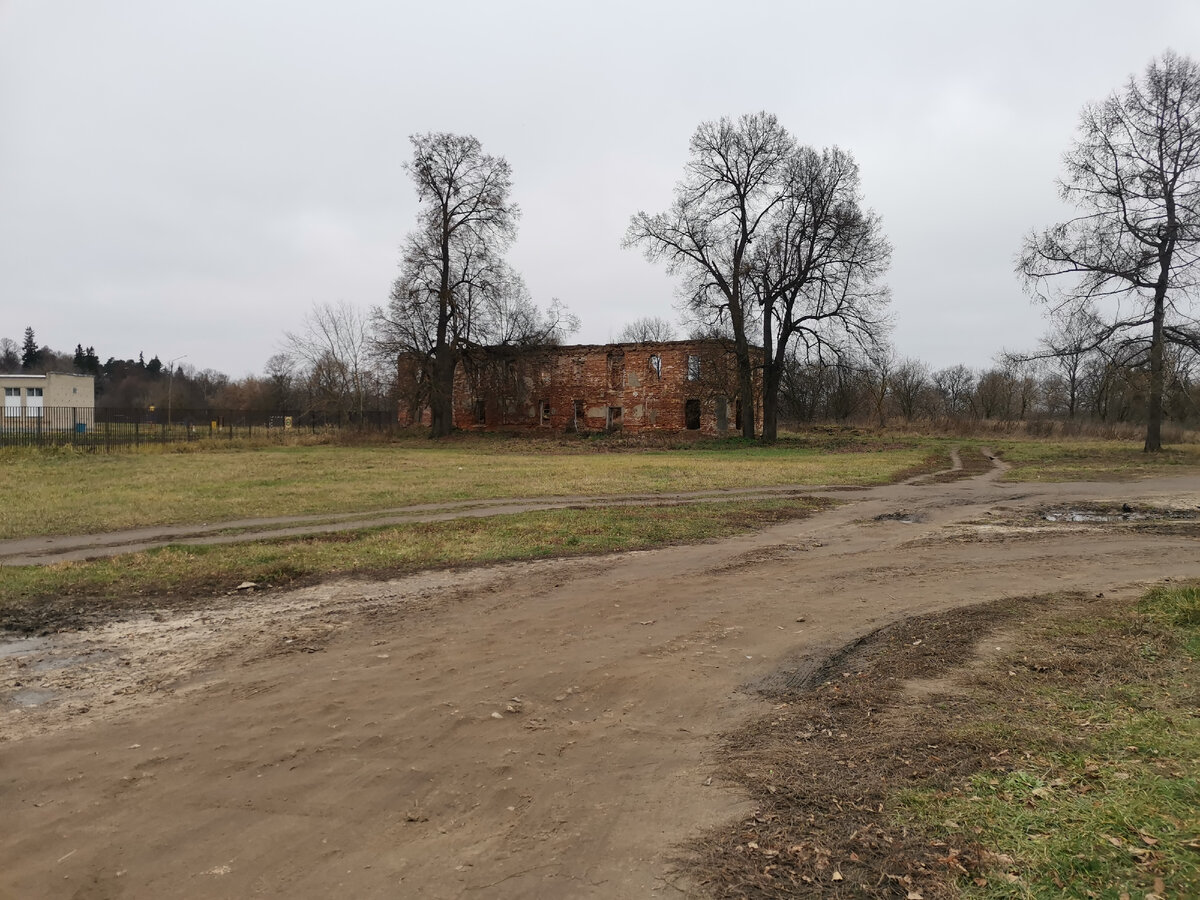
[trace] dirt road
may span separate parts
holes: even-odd
[[[236,600],[202,614],[163,616],[0,647],[0,897],[637,897],[679,894],[669,859],[680,840],[744,810],[744,798],[712,777],[713,738],[766,709],[752,685],[879,625],[911,614],[1003,597],[1063,590],[1134,593],[1147,581],[1200,576],[1199,477],[1117,484],[1011,485],[986,477],[955,482],[899,485],[839,495],[845,505],[809,519],[729,541],[599,558],[514,565],[375,583],[345,582]],[[1096,522],[1090,502],[1132,506],[1132,518]]]

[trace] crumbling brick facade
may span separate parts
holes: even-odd
[[[523,350],[495,348],[463,361],[456,372],[454,391],[454,427],[466,430],[502,430],[543,429],[557,431],[697,432],[712,436],[740,429],[736,360],[731,342],[719,340],[684,341],[562,346]],[[429,424],[429,409],[420,399],[419,369],[409,361],[400,360],[400,382],[414,385],[399,410],[400,425]],[[762,403],[756,390],[756,409]]]

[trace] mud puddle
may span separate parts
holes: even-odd
[[[1186,508],[1136,507],[1124,503],[1120,508],[1083,506],[1046,508],[1038,513],[1045,522],[1092,523],[1146,522],[1171,521],[1191,521],[1200,519],[1200,508]]]

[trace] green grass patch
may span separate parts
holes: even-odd
[[[580,440],[574,442],[461,438],[444,444],[421,440],[362,446],[269,446],[256,449],[206,449],[180,453],[153,451],[104,455],[69,452],[0,451],[0,539],[41,535],[91,533],[145,526],[384,509],[419,503],[511,497],[586,496],[631,493],[664,493],[710,489],[823,484],[868,485],[886,483],[908,473],[944,464],[946,448],[937,441],[902,441],[821,435],[768,447],[733,440],[705,442],[688,449],[662,449]]]
[[[247,580],[266,585],[281,585],[307,578],[354,575],[397,575],[430,568],[601,553],[646,548],[718,538],[802,517],[829,505],[829,501],[803,499],[715,502],[662,506],[569,509],[374,528],[299,539],[285,539],[226,545],[180,545],[86,562],[69,562],[46,566],[8,567],[0,587],[0,626],[26,631],[68,627],[126,612],[156,607],[194,606]]]
[[[948,847],[962,848],[984,865],[959,881],[966,898],[1012,898],[1200,896],[1200,641],[1200,586],[1169,586],[1154,589],[1126,615],[1059,624],[1044,635],[1052,643],[1029,654],[1030,669],[986,680],[971,719],[955,730],[959,741],[980,741],[1013,749],[998,766],[981,769],[951,790],[914,790],[900,795],[902,809]]]

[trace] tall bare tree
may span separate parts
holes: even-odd
[[[519,209],[511,197],[511,169],[505,158],[485,154],[477,137],[439,132],[411,136],[414,155],[404,167],[414,182],[421,205],[417,228],[405,240],[401,273],[392,291],[391,321],[429,356],[432,436],[445,436],[453,429],[453,383],[463,341],[469,340],[476,314],[486,298],[494,296],[508,274],[502,256],[515,238]]]
[[[851,345],[871,353],[888,327],[882,312],[888,293],[878,282],[888,265],[891,250],[876,216],[862,206],[857,166],[848,153],[837,148],[818,151],[801,145],[767,112],[701,124],[692,139],[690,157],[670,211],[654,216],[641,212],[632,218],[625,244],[641,246],[649,260],[665,260],[671,273],[683,276],[682,293],[687,306],[703,326],[730,329],[738,362],[744,436],[754,436],[753,370],[757,363],[751,352],[751,339],[762,338],[763,441],[776,439],[779,390],[795,339],[815,358],[851,351]]]
[[[639,211],[632,219],[625,238],[626,246],[640,246],[650,261],[664,261],[670,273],[682,277],[681,295],[687,305],[704,326],[729,326],[734,341],[742,415],[742,432],[747,438],[755,435],[753,372],[750,338],[753,321],[748,322],[747,267],[751,244],[783,199],[779,186],[796,142],[771,114],[762,112],[701,124],[691,138],[689,159],[669,211],[653,215]]]
[[[1066,172],[1058,184],[1062,198],[1080,210],[1079,216],[1026,238],[1017,268],[1034,296],[1046,303],[1054,316],[1080,321],[1091,315],[1096,320],[1095,345],[1115,340],[1149,368],[1145,451],[1160,451],[1163,410],[1165,345],[1176,344],[1200,350],[1200,324],[1190,310],[1200,278],[1200,69],[1193,59],[1168,51],[1149,64],[1140,80],[1132,76],[1123,89],[1083,109],[1077,138],[1065,157]]]
[[[377,344],[388,352],[418,360],[419,376],[428,387],[432,437],[446,436],[453,429],[453,388],[456,369],[473,349],[486,344],[528,344],[552,341],[578,325],[556,300],[544,314],[532,303],[522,280],[506,263],[503,256],[515,238],[519,209],[511,199],[511,169],[505,158],[484,154],[480,141],[472,136],[436,132],[412,136],[413,160],[404,166],[416,185],[420,206],[417,228],[405,238],[400,276],[396,279],[387,308],[376,310]]]
[[[749,287],[761,317],[763,352],[763,440],[772,441],[777,436],[779,387],[793,339],[804,345],[805,357],[818,360],[860,349],[871,360],[891,358],[883,341],[890,326],[884,314],[889,292],[880,280],[890,264],[891,250],[878,217],[863,206],[857,165],[849,154],[836,147],[819,152],[809,147],[796,147],[788,159],[779,189],[781,201],[772,212],[748,260]],[[882,418],[887,372],[881,369],[879,412]]]

